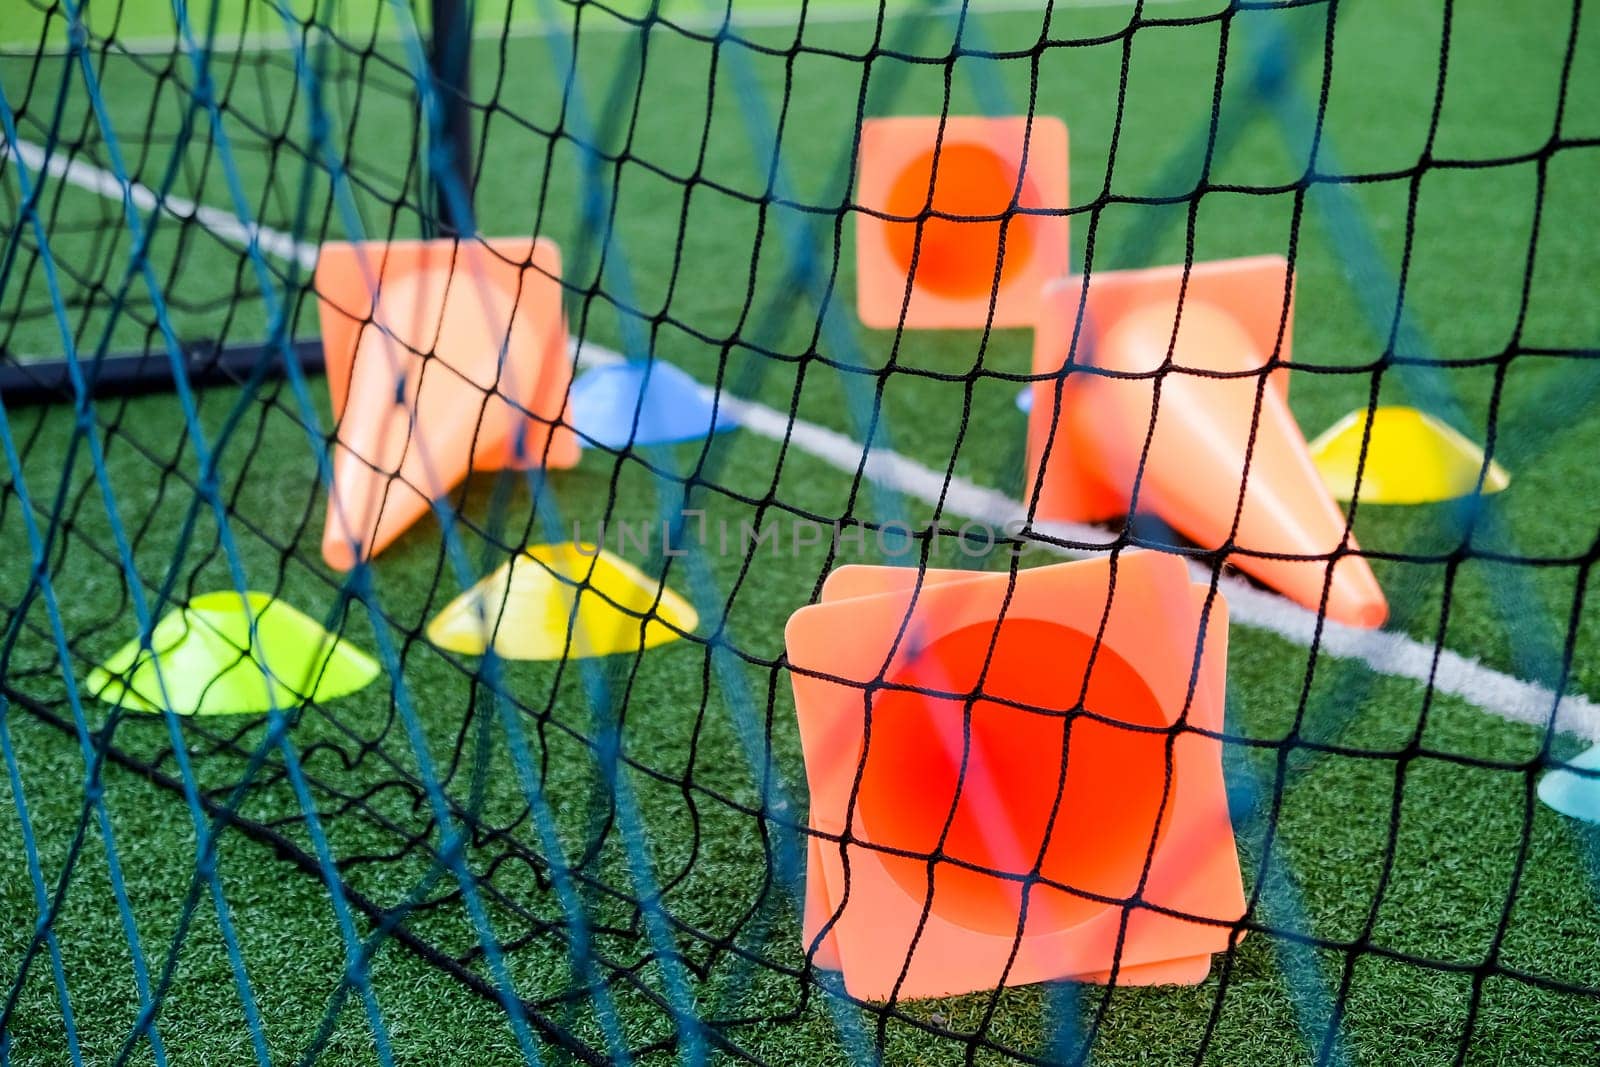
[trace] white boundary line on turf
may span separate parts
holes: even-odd
[[[1449,649],[1438,650],[1435,668],[1435,648],[1396,631],[1359,629],[1323,619],[1319,655],[1360,661],[1378,673],[1426,683],[1431,674],[1435,690],[1461,698],[1509,720],[1542,727],[1548,720],[1555,696],[1552,690],[1493,669]],[[874,450],[868,455],[864,473],[872,482],[904,493],[931,507],[943,498],[946,514],[983,523],[993,529],[1026,520],[1026,504],[959,476],[940,472],[892,451]],[[723,394],[718,401],[747,430],[774,441],[788,440],[792,446],[842,471],[854,473],[862,461],[862,446],[845,435],[765,406]],[[1301,647],[1310,647],[1316,633],[1318,614],[1236,577],[1223,577],[1218,585],[1228,602],[1231,621],[1269,632]],[[1600,742],[1600,705],[1577,693],[1562,699],[1556,729]],[[1039,533],[1061,540],[1110,546],[1113,537],[1105,528],[1065,523],[1034,523]],[[624,356],[586,341],[579,350],[579,359],[591,365],[618,362]],[[1209,583],[1210,570],[1191,562],[1194,580]],[[1040,546],[1065,555],[1089,555],[1045,543]],[[701,387],[708,400],[716,396],[713,389]]]
[[[57,153],[52,155],[41,146],[22,140],[15,145],[16,154],[29,169],[36,172],[42,167],[49,176],[106,199],[123,202],[125,194],[140,211],[150,212],[160,205],[166,213],[184,221],[193,221],[217,238],[242,249],[254,241],[261,251],[282,259],[297,259],[306,270],[314,268],[317,257],[316,247],[295,241],[291,236],[266,227],[247,227],[231,212],[201,205],[182,197],[168,196],[163,204],[155,191],[140,183],[131,183],[125,188],[113,173],[92,164]],[[9,142],[0,142],[0,161],[5,161],[14,147]]]
[[[214,51],[218,53],[285,51],[297,47],[300,42],[281,30],[218,34]],[[571,23],[517,22],[507,29],[491,25],[474,26],[474,40],[527,39],[572,32]],[[876,19],[877,7],[865,8],[859,3],[831,3],[810,6],[806,16],[807,25],[860,23]],[[175,31],[170,36],[154,35],[116,39],[113,52],[135,55],[163,55],[188,48]],[[796,24],[800,12],[797,6],[752,11],[734,15],[729,23],[735,28],[773,28]],[[1042,12],[1042,0],[968,0],[967,9],[970,14],[1013,14]],[[665,14],[664,21],[685,29],[703,31],[716,29],[724,22],[721,13],[686,12]],[[893,19],[915,14],[954,15],[962,9],[957,2],[928,7],[907,3],[890,4],[885,17]],[[584,24],[583,33],[611,33],[636,32],[637,25],[616,17],[600,19],[605,13],[596,9],[595,20]],[[1132,7],[1134,0],[1057,0],[1057,10]],[[389,44],[406,38],[397,29],[378,34],[373,40]],[[1196,2],[1192,0],[1143,0],[1147,7]],[[48,55],[66,55],[66,48],[52,44],[41,51]]]
[[[1380,674],[1426,683],[1431,676],[1434,687],[1509,720],[1541,727],[1548,721],[1556,695],[1547,688],[1494,669],[1448,649],[1439,649],[1392,630],[1360,630],[1323,619],[1319,655],[1359,661]],[[999,528],[1027,517],[1024,503],[954,474],[947,475],[890,450],[870,450],[863,472],[872,482],[906,494],[931,507],[943,499],[946,514]],[[862,463],[862,445],[843,434],[754,402],[724,395],[716,399],[746,430],[772,441],[784,441],[836,469],[853,474]],[[1219,587],[1227,598],[1231,621],[1270,633],[1302,647],[1311,647],[1319,621],[1316,613],[1235,577],[1222,577]],[[317,247],[266,227],[247,227],[231,214],[178,197],[167,197],[161,208],[179,219],[191,220],[226,243],[243,248],[253,238],[261,250],[278,257],[296,259],[308,271],[316,265]],[[125,187],[110,173],[84,161],[53,158],[47,173],[88,192],[121,201]],[[1561,698],[1555,728],[1593,742],[1600,742],[1600,705],[1579,693]],[[1035,527],[1048,536],[1091,545],[1112,543],[1108,530],[1087,525],[1038,523]],[[592,342],[573,343],[576,360],[590,366],[622,362],[623,355]],[[135,204],[148,212],[158,204],[155,193],[136,183],[127,191]],[[16,154],[35,171],[46,157],[41,147],[22,141]],[[1209,581],[1209,571],[1191,563],[1196,580]],[[704,396],[715,397],[714,390],[702,385]]]

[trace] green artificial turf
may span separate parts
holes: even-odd
[[[1600,1037],[1600,1002],[1543,983],[1600,987],[1593,835],[1529,800],[1543,733],[1351,663],[1321,657],[1242,625],[1231,631],[1227,760],[1247,884],[1266,884],[1256,921],[1292,936],[1254,935],[1195,989],[1041,986],[906,1004],[886,1023],[757,963],[804,963],[793,903],[768,882],[771,842],[804,813],[804,781],[782,653],[783,620],[814,597],[826,554],[783,550],[709,555],[711,598],[676,560],[665,573],[744,659],[710,664],[705,645],[684,641],[598,667],[623,701],[619,731],[656,884],[695,979],[695,1009],[752,1054],[777,1064],[848,1063],[837,1009],[895,1064],[961,1063],[977,1034],[976,1062],[1003,1062],[1002,1047],[1050,1058],[1055,1037],[1094,1025],[1096,1063],[1311,1062],[1337,999],[1342,1053],[1359,1064],[1450,1062],[1471,1014],[1470,1063],[1590,1063]],[[1454,11],[1439,127],[1420,171],[1440,67],[1441,16],[1428,5],[1341,4],[1318,173],[1388,176],[1293,191],[1307,164],[1307,136],[1285,137],[1247,91],[1248,46],[1274,27],[1315,41],[1292,80],[1314,104],[1322,78],[1319,6],[1237,14],[1223,33],[1211,3],[1154,6],[1128,39],[1128,8],[1057,6],[1040,59],[957,61],[948,109],[970,113],[994,99],[1063,116],[1071,127],[1072,201],[1189,195],[1199,183],[1219,61],[1227,71],[1207,193],[1193,205],[1116,204],[1072,218],[1075,261],[1094,239],[1095,269],[1238,255],[1285,250],[1299,207],[1294,359],[1293,408],[1310,434],[1369,399],[1379,352],[1346,251],[1352,224],[1372,234],[1382,273],[1398,272],[1409,240],[1405,309],[1437,358],[1470,437],[1489,436],[1513,477],[1454,566],[1379,558],[1397,629],[1519,676],[1538,675],[1577,614],[1571,690],[1600,698],[1600,614],[1580,604],[1600,529],[1596,371],[1576,359],[1520,354],[1499,370],[1486,359],[1511,349],[1592,349],[1600,335],[1600,207],[1598,125],[1600,29],[1585,21],[1559,130],[1557,89],[1570,12],[1554,0],[1516,10],[1463,4]],[[614,171],[616,247],[602,277],[580,213],[582,123],[562,111],[561,72],[549,40],[521,36],[478,52],[473,91],[487,107],[476,207],[486,233],[547,233],[563,243],[570,285],[572,331],[617,348],[638,328],[663,358],[859,440],[849,393],[882,380],[880,443],[984,485],[1019,492],[1023,419],[1011,406],[1032,347],[1028,332],[855,334],[857,352],[811,337],[817,317],[786,272],[803,226],[829,265],[859,95],[871,114],[938,111],[952,29],[937,17],[886,31],[906,59],[875,57],[872,22],[809,25],[794,58],[795,29],[755,28],[719,48],[669,29],[581,34],[576,66],[599,142],[630,161]],[[464,661],[421,641],[421,626],[461,588],[430,520],[386,551],[371,574],[380,616],[350,606],[342,632],[367,650],[392,641],[412,705],[402,712],[379,687],[304,714],[292,731],[340,877],[380,907],[445,896],[456,882],[404,836],[430,828],[406,716],[423,735],[450,804],[542,855],[498,703]],[[72,853],[77,863],[55,921],[85,1062],[113,1063],[139,1007],[78,742],[12,702],[3,721],[24,789],[1,785],[0,975],[12,976],[38,914],[22,844],[24,798],[50,892]],[[44,603],[23,599],[31,563],[15,488],[0,496],[0,603],[20,632],[5,663],[9,689],[70,720],[63,673],[81,679],[136,631],[101,490],[68,408],[7,412],[33,503],[68,515],[48,558],[71,655],[60,665]],[[577,664],[505,664],[503,675],[569,861],[593,845],[583,892],[600,956],[639,975],[611,986],[626,1044],[640,1049],[672,1037],[665,973],[627,900],[645,893],[593,743],[602,733]],[[232,829],[219,842],[218,873],[274,1062],[374,1063],[364,1010],[339,987],[347,962],[327,885]],[[323,496],[300,402],[285,382],[197,398],[243,579],[322,620],[335,613],[341,580],[320,563]],[[594,448],[545,490],[569,525],[654,517],[662,489],[642,461],[704,474],[689,500],[715,528],[806,516],[930,518],[796,449],[740,432],[627,460]],[[177,597],[233,584],[213,514],[194,505],[200,462],[171,396],[97,403],[109,487],[147,597],[168,582]],[[330,43],[328,92],[364,233],[415,233],[414,117],[401,46],[358,34]],[[308,109],[284,55],[236,49],[215,59],[239,181],[265,224],[336,238],[349,229],[320,175],[298,203]],[[465,844],[516,991],[603,1049],[603,1019],[574,990],[558,896],[492,832]],[[98,67],[123,152],[141,182],[158,187],[182,142],[173,192],[213,206],[231,201],[203,119],[187,129],[188,61],[109,52]],[[105,804],[147,961],[158,972],[173,942],[195,870],[196,836],[183,797],[116,766],[105,768]],[[392,940],[366,966],[398,1062],[512,1062],[518,1046],[504,1012]],[[148,294],[135,279],[125,316],[110,313],[131,246],[116,204],[52,182],[44,205],[53,253],[86,281],[69,286],[74,345],[128,351],[150,341]],[[157,1025],[171,1063],[248,1063],[250,1034],[211,900],[200,894]],[[251,268],[225,243],[159,218],[150,252],[180,337],[256,342],[270,319]],[[239,817],[313,848],[279,758],[247,776],[264,724],[181,724],[199,783],[218,801],[247,779]],[[503,545],[543,539],[526,481],[480,475],[456,499],[469,577],[499,564]],[[1378,557],[1447,556],[1464,537],[1451,508],[1361,508],[1355,532]],[[29,235],[0,303],[7,355],[48,358],[63,351]],[[48,956],[38,957],[19,991],[6,1038],[10,1064],[67,1062]],[[6,48],[0,81],[25,139],[47,141],[63,65]],[[166,725],[87,702],[84,720],[128,755],[178,775]],[[405,929],[493,981],[459,901],[407,914]],[[752,148],[751,114],[777,121],[789,196],[821,214],[764,204],[767,148]],[[1040,14],[982,16],[980,49],[1025,51],[1041,37]],[[106,160],[73,73],[58,137]],[[766,814],[744,743],[752,735],[787,804]],[[159,17],[130,3],[100,33],[160,35]],[[846,224],[834,300],[852,316],[853,257]],[[0,217],[16,232],[17,184],[7,165]],[[1384,401],[1416,399],[1393,369],[1378,384]],[[1127,38],[1126,104],[1107,177]],[[315,336],[313,302],[300,302],[294,331]],[[946,547],[934,564],[995,567]],[[326,390],[313,380],[308,399],[325,431]],[[837,367],[851,361],[896,371],[876,380]],[[371,31],[371,2],[341,14]],[[260,4],[226,11],[259,26]],[[589,29],[617,20],[586,6]]]
[[[427,32],[432,18],[429,4],[396,4],[391,0],[274,0],[190,0],[185,5],[187,27],[197,40],[204,40],[214,18],[219,41],[226,43],[248,34],[261,38],[285,35],[291,22],[303,26],[315,25],[339,33],[375,34],[398,38],[404,32],[402,18]],[[72,0],[92,43],[118,42],[132,49],[147,51],[181,38],[175,4],[169,0]],[[708,5],[704,0],[610,0],[603,6],[589,9],[595,24],[615,23],[619,15],[631,20],[643,19],[652,9],[662,17],[680,22],[714,21],[730,9],[735,22],[748,18],[763,22],[799,8],[792,0],[732,0],[731,7],[723,0]],[[489,37],[508,28],[517,33],[556,27],[570,27],[576,6],[571,0],[473,0],[471,11],[477,34]],[[71,16],[67,0],[17,0],[0,32],[0,46],[60,47],[66,43]],[[845,16],[860,8],[859,0],[826,0],[810,5],[824,20]],[[890,3],[890,12],[921,6],[918,0]]]

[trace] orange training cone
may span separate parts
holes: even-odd
[[[1245,902],[1221,772],[1220,745],[1226,662],[1226,604],[1217,596],[1205,618],[1206,588],[1191,585],[1182,561],[1159,553],[1131,552],[1113,564],[1104,558],[1020,572],[1008,604],[1009,575],[927,571],[894,568],[844,567],[829,577],[820,602],[792,616],[786,636],[811,799],[811,826],[804,933],[818,966],[839,968],[852,995],[873,999],[943,995],[1062,978],[1105,982],[1116,964],[1118,982],[1197,982],[1205,976],[1211,954],[1226,949]],[[1037,871],[1022,922],[1023,878]],[[1189,684],[1197,648],[1202,660],[1191,700]],[[976,693],[971,710],[955,695]]]
[[[1360,548],[1311,459],[1307,443],[1287,404],[1287,370],[1272,370],[1263,389],[1257,387],[1275,349],[1287,361],[1292,308],[1284,308],[1292,284],[1283,258],[1268,256],[1193,265],[1178,309],[1183,267],[1097,273],[1090,276],[1082,332],[1066,376],[1083,280],[1074,276],[1051,283],[1035,341],[1035,381],[1029,433],[1030,485],[1039,486],[1039,519],[1088,522],[1127,516],[1137,479],[1137,510],[1152,512],[1203,548],[1216,549],[1233,538],[1229,562],[1308,608],[1320,607],[1333,553]],[[1359,627],[1380,627],[1387,617],[1387,603],[1366,560],[1352,553],[1333,562],[1326,612],[1332,620]]]
[[[897,591],[909,591],[916,585],[917,571],[911,568],[849,565],[835,569],[824,582],[820,600],[826,602]],[[1210,969],[1210,952],[1194,956],[1140,964],[1129,963],[1125,955],[1115,976],[1120,985],[1196,984],[1204,980]],[[809,878],[807,884],[805,931],[808,945],[834,910],[834,903],[828,900],[822,877]],[[830,932],[819,945],[814,960],[819,968],[841,970],[836,944]],[[967,570],[924,570],[923,585],[972,579],[975,575]],[[1059,977],[1085,982],[1107,983],[1112,979],[1110,966],[1101,970]],[[808,870],[821,872],[820,839],[811,837]],[[1225,627],[1226,602],[1219,596],[1212,616]],[[1203,605],[1206,587],[1196,586],[1196,605]],[[1123,557],[1137,559],[1142,552]]]
[[[1069,269],[1067,129],[1059,119],[1041,116],[1004,118],[950,117],[931,116],[868,119],[861,129],[857,225],[858,312],[865,326],[881,328],[984,328],[994,299],[993,327],[1032,327],[1039,311],[1041,286]],[[917,218],[927,215],[930,210],[956,218],[928,216],[918,232]],[[916,260],[909,306],[905,298]],[[1012,215],[1013,202],[1023,211]]]
[[[561,305],[560,254],[553,241],[513,239],[461,242],[445,240],[323,245],[315,275],[332,406],[337,424],[332,487],[323,540],[324,559],[341,571],[383,550],[473,470],[536,466],[571,467],[579,458],[578,440],[563,419],[571,372]]]

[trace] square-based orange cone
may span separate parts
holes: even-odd
[[[1203,549],[1229,548],[1229,562],[1309,609],[1322,609],[1335,622],[1361,627],[1379,627],[1387,616],[1386,600],[1340,509],[1321,479],[1287,401],[1287,368],[1267,369],[1290,358],[1292,325],[1291,282],[1287,261],[1278,255],[1233,260],[1094,274],[1060,279],[1049,285],[1035,338],[1033,399],[1029,429],[1029,493],[1038,492],[1037,520],[1087,522],[1127,517],[1130,507],[1156,515]]]
[[[918,573],[914,568],[848,565],[834,569],[823,583],[821,602],[838,601],[896,591],[910,591],[917,583]],[[1211,953],[1203,953],[1195,956],[1141,964],[1129,964],[1125,956],[1116,970],[1115,979],[1118,985],[1196,984],[1204,980],[1210,971]],[[835,911],[835,902],[829,898],[822,872],[821,839],[813,835],[808,842],[808,872],[818,872],[806,884],[804,931],[808,950]],[[836,971],[842,969],[836,941],[830,929],[818,944],[812,960],[818,968]],[[923,585],[969,580],[975,576],[972,571],[925,569],[922,573]],[[1103,970],[1059,977],[1080,982],[1106,984],[1113,978],[1110,967]],[[1202,608],[1205,595],[1205,587],[1195,587]],[[1225,612],[1226,605],[1219,597],[1220,610]]]
[[[838,848],[833,842],[825,843],[815,836],[809,838],[803,927],[805,948],[810,951],[812,944],[817,943],[811,960],[817,968],[839,972],[843,967],[836,939],[831,929],[824,930],[836,908],[822,874],[823,862],[821,849],[825,847]],[[1203,981],[1210,971],[1211,953],[1206,953],[1176,960],[1143,964],[1123,964],[1115,970],[1116,984],[1131,986],[1169,984],[1193,985]],[[1110,984],[1113,972],[1108,969],[1080,974],[1055,976],[1060,979],[1087,983]]]
[[[1009,575],[928,571],[916,589],[916,570],[846,566],[830,577],[820,602],[793,615],[786,634],[812,806],[804,938],[819,966],[839,968],[852,995],[873,999],[943,995],[1049,979],[1106,980],[1115,963],[1118,982],[1195,982],[1204,977],[1212,953],[1225,950],[1245,903],[1221,773],[1220,744],[1226,661],[1226,607],[1219,595],[1202,623],[1207,589],[1191,585],[1181,560],[1135,551],[1115,563],[1104,559],[1021,571],[1006,608]],[[1023,882],[1037,865],[1026,922],[1010,972],[1004,969],[1018,936]],[[1197,647],[1201,658],[1192,701],[1186,699]],[[968,717],[957,694],[977,693],[982,690]],[[1129,920],[1119,953],[1116,940],[1125,911]]]
[[[941,120],[939,116],[867,119],[862,125],[856,214],[858,314],[869,328],[982,328],[989,323],[990,300],[994,296],[994,328],[1033,326],[1045,282],[1067,273],[1069,262],[1067,129],[1055,117],[952,117]],[[908,306],[906,296],[915,256],[915,278]],[[919,241],[917,220],[931,209],[936,215],[924,220]]]
[[[322,544],[328,564],[343,571],[381,551],[473,470],[539,466],[572,467],[579,460],[579,442],[564,417],[572,370],[561,303],[559,248],[543,239],[439,240],[324,244],[315,273],[328,382],[336,426],[332,488]]]

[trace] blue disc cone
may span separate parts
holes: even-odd
[[[734,419],[725,409],[714,419],[712,401],[697,381],[680,369],[659,359],[647,363],[631,361],[589,369],[574,382],[571,394],[572,421],[578,433],[602,446],[618,450],[630,444],[650,445],[700,439],[734,425]]]
[[[1562,814],[1588,822],[1600,824],[1600,746],[1596,746],[1568,761],[1568,766],[1548,772],[1538,785],[1538,795],[1544,803]]]
[[[1016,396],[1014,402],[1017,409],[1024,414],[1030,414],[1034,405],[1033,390],[1032,385],[1025,385]]]

